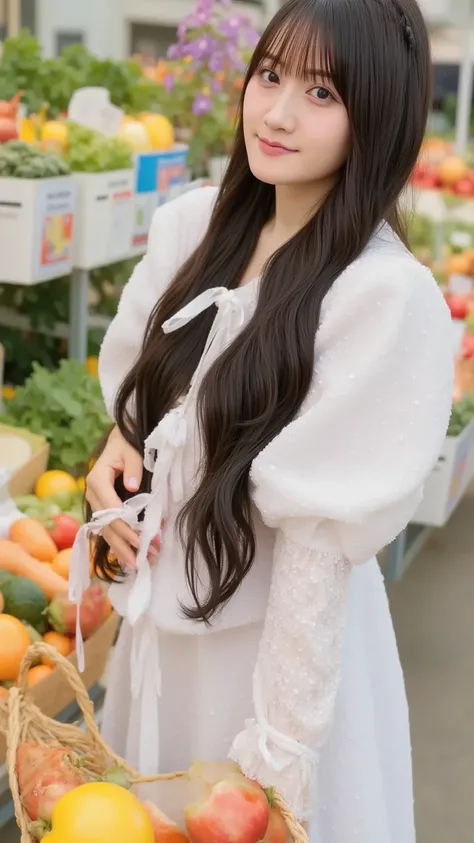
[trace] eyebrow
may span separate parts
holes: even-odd
[[[308,68],[305,72],[305,77],[312,79],[319,77],[331,80],[333,75],[328,71],[324,69],[320,68]],[[276,66],[280,66],[283,70],[285,67],[284,63],[276,56],[271,54],[267,54],[263,59],[263,61],[268,61],[272,62]]]

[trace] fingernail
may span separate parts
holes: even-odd
[[[133,477],[125,479],[125,484],[130,491],[134,491],[139,489],[139,483],[137,479],[138,478]]]

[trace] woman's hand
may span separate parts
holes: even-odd
[[[116,426],[110,435],[106,446],[88,476],[86,484],[86,498],[93,512],[122,506],[122,502],[115,490],[115,480],[122,474],[125,488],[131,493],[139,491],[143,473],[143,458],[124,438]],[[140,542],[139,535],[118,518],[102,531],[102,535],[122,567],[135,569],[136,553]],[[158,555],[158,548],[154,546],[149,549],[152,557]]]

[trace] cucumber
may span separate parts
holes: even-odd
[[[44,628],[44,618],[43,614],[47,607],[49,602],[44,592],[38,585],[27,578],[18,576],[4,583],[1,589],[5,603],[4,612],[13,616],[29,624],[36,629]]]

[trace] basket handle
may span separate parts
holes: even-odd
[[[22,661],[18,679],[18,688],[20,695],[26,696],[29,692],[27,678],[29,669],[42,657],[46,657],[50,661],[55,663],[57,667],[62,673],[73,691],[84,720],[87,729],[94,741],[103,751],[105,755],[124,767],[123,760],[114,754],[101,737],[94,715],[94,707],[87,690],[75,666],[63,656],[54,648],[42,641],[31,645],[28,649]]]
[[[134,784],[176,779],[186,776],[185,772],[168,773],[145,777],[138,774],[123,761],[119,756],[115,755],[101,737],[94,715],[94,708],[86,688],[76,668],[54,648],[43,642],[38,642],[30,646],[23,659],[20,669],[17,688],[12,689],[13,693],[10,692],[9,709],[11,719],[15,724],[15,734],[13,740],[8,740],[10,752],[15,747],[15,753],[9,758],[10,766],[15,764],[16,755],[16,747],[19,742],[19,707],[20,698],[28,694],[29,690],[27,679],[28,670],[41,657],[45,657],[56,664],[58,669],[62,672],[74,693],[79,707],[82,713],[86,727],[94,741],[101,749],[105,756],[124,768],[130,773]],[[293,843],[310,843],[308,836],[303,828],[289,809],[285,801],[276,791],[273,797],[273,803],[280,811],[285,821]],[[9,779],[16,781],[16,775]]]

